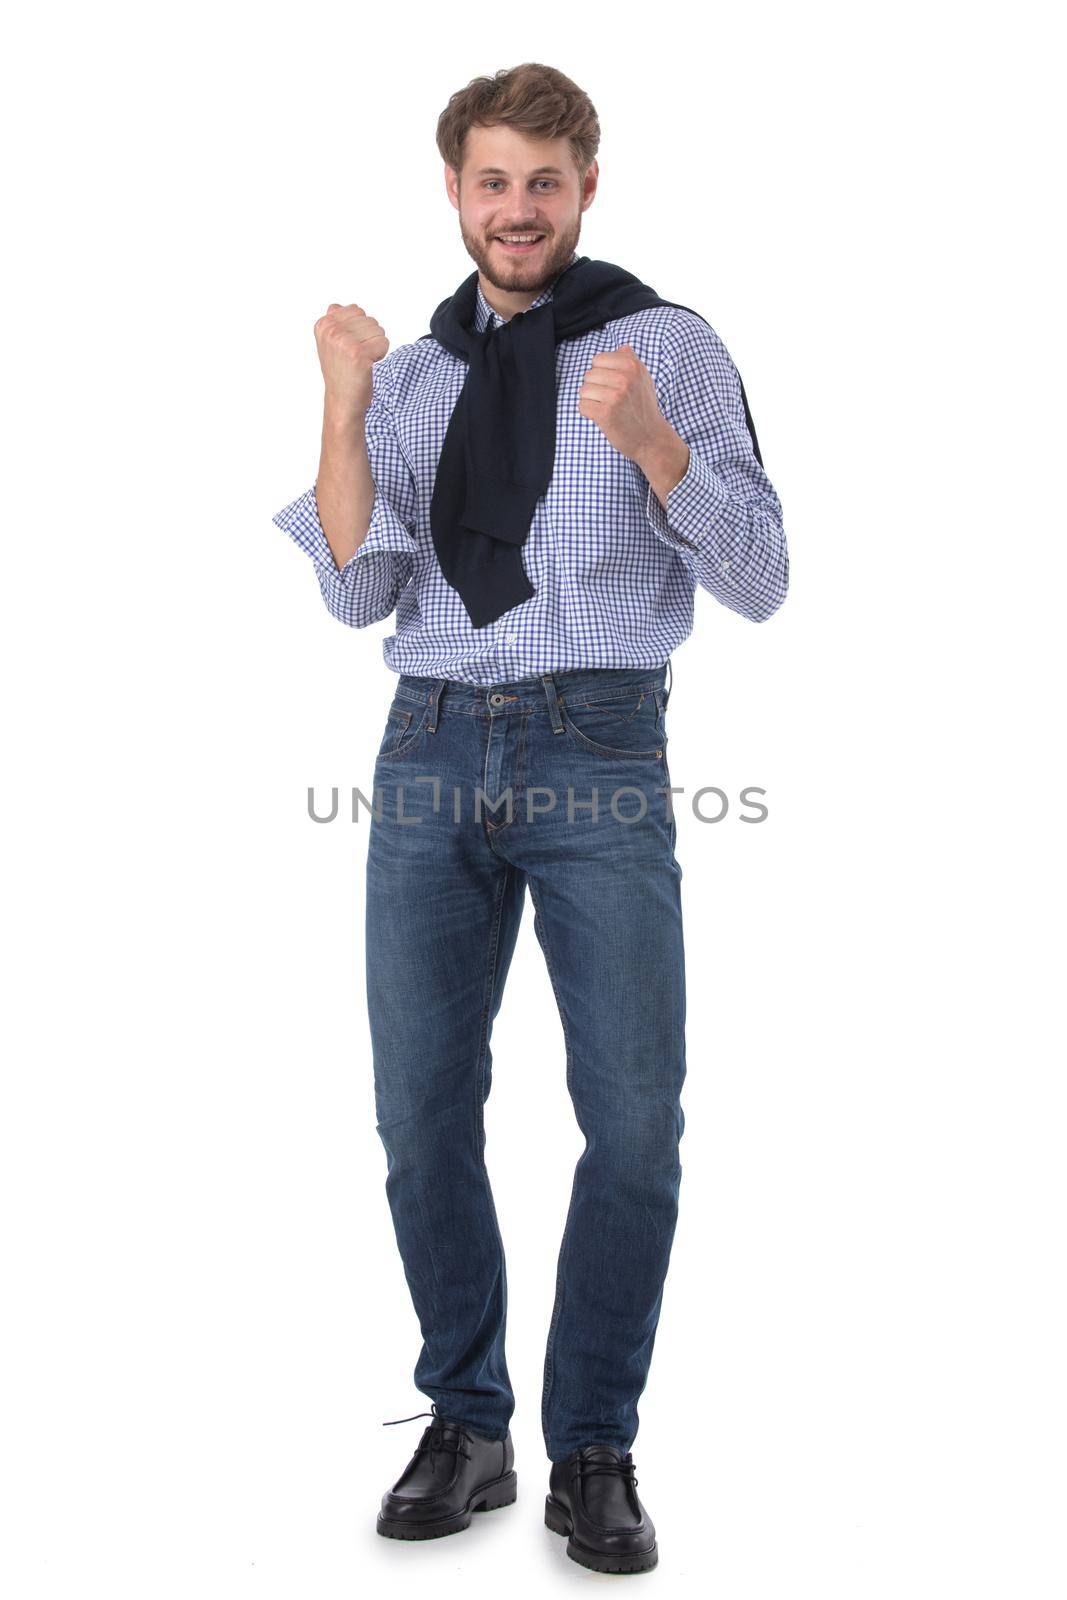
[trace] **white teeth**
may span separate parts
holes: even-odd
[[[500,240],[504,242],[519,243],[533,243],[542,236],[533,233],[532,235],[513,235],[495,236]]]

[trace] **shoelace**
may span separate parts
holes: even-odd
[[[471,1440],[471,1435],[457,1423],[444,1421],[435,1401],[430,1412],[417,1413],[408,1418],[384,1422],[383,1425],[395,1425],[413,1420],[423,1416],[430,1416],[434,1419],[426,1429],[415,1451],[415,1455],[425,1451],[429,1453],[431,1470],[433,1470],[433,1457],[435,1451],[449,1452],[470,1459],[470,1452],[462,1447],[462,1439]],[[449,1433],[459,1436],[449,1438]]]
[[[584,1475],[600,1472],[616,1473],[627,1480],[635,1489],[639,1481],[635,1473],[635,1465],[629,1452],[625,1458],[617,1459],[607,1455],[593,1459],[589,1459],[580,1455],[576,1457],[575,1470],[578,1475]]]

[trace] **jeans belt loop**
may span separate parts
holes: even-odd
[[[559,707],[557,692],[552,673],[544,673],[541,678],[546,694],[553,732],[560,735],[565,731]]]
[[[430,705],[428,721],[428,732],[436,734],[438,723],[440,698],[444,690],[446,680],[442,678],[437,681],[436,687],[431,690],[429,697]]]

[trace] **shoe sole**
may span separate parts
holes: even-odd
[[[585,1546],[575,1539],[571,1522],[565,1508],[550,1495],[546,1497],[545,1522],[550,1531],[568,1537],[567,1554],[572,1560],[591,1570],[618,1574],[642,1572],[653,1569],[658,1564],[658,1548],[655,1542],[649,1550],[630,1554],[611,1554],[600,1552]]]
[[[480,1486],[472,1494],[463,1510],[446,1519],[417,1523],[388,1518],[380,1513],[377,1519],[377,1531],[381,1536],[405,1540],[418,1540],[442,1537],[467,1529],[471,1524],[474,1513],[493,1510],[515,1503],[517,1496],[517,1473],[513,1470],[502,1477]]]

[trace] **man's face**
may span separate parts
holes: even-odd
[[[595,195],[598,169],[595,160],[581,183],[568,139],[535,140],[506,127],[472,128],[467,135],[462,171],[458,184],[453,169],[446,167],[446,182],[450,198],[458,210],[464,246],[486,280],[502,291],[537,292],[550,283],[569,262],[580,237],[581,215]],[[537,235],[533,244],[509,245],[498,236],[515,234]]]

